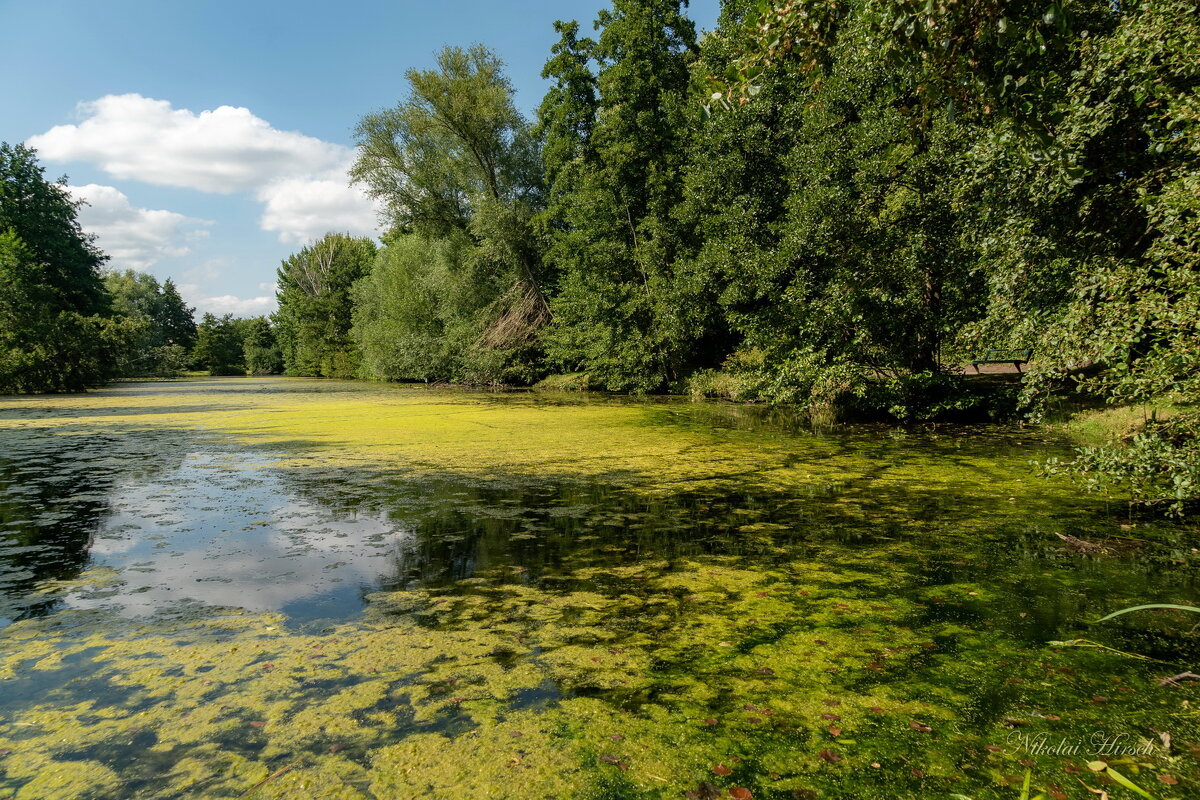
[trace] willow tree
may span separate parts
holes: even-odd
[[[418,237],[440,252],[448,251],[436,242],[449,239],[464,244],[448,248],[458,256],[447,274],[426,274],[417,281],[434,293],[440,321],[457,331],[454,346],[460,357],[448,360],[430,355],[429,363],[460,364],[460,373],[440,377],[479,380],[529,377],[542,326],[549,320],[540,252],[532,229],[532,218],[541,203],[541,168],[537,146],[528,124],[515,107],[512,88],[499,58],[481,45],[466,49],[448,46],[438,54],[436,69],[407,71],[411,95],[395,107],[362,117],[357,129],[359,156],[350,174],[384,205],[393,241],[405,236]],[[428,338],[409,334],[403,320],[369,311],[362,316],[363,325],[399,325],[394,339],[415,343]],[[413,269],[412,259],[385,256],[376,265],[377,270]],[[411,358],[370,358],[371,363],[417,363],[423,359],[418,352]],[[426,319],[413,321],[414,330],[427,331],[434,312],[431,307]],[[361,342],[386,341],[377,331],[364,331]],[[387,374],[379,377],[425,377]]]

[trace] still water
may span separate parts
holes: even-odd
[[[1146,602],[1197,603],[1197,528],[1129,518],[1123,504],[1036,476],[1035,462],[1070,450],[1056,437],[1033,428],[808,429],[787,412],[722,404],[534,394],[492,394],[331,381],[233,378],[123,384],[81,397],[0,398],[0,797],[30,798],[923,797],[1018,798],[1024,779],[1048,797],[1138,796],[1095,761],[1156,797],[1200,796],[1200,695],[1193,680],[1160,687],[1159,679],[1200,665],[1200,643],[1185,615],[1140,612],[1098,626],[1090,622],[1115,609]],[[1100,545],[1081,552],[1057,533]]]

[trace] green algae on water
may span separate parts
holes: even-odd
[[[1136,796],[1086,766],[1100,757],[1155,797],[1189,797],[1200,779],[1196,685],[1160,686],[1157,678],[1200,663],[1196,640],[1170,618],[1130,619],[1101,632],[1085,622],[1136,600],[1187,601],[1195,595],[1195,530],[1145,524],[1123,530],[1098,501],[1032,478],[1026,462],[1058,444],[1026,430],[916,430],[901,438],[867,428],[814,435],[752,409],[683,403],[477,394],[320,381],[226,379],[121,386],[83,397],[0,400],[6,592],[19,618],[0,633],[0,795],[24,798],[312,798],[681,797],[745,787],[756,797],[886,798],[925,797],[1018,798],[1025,773],[1045,797]],[[1142,544],[1098,558],[1064,550],[1055,531],[1086,538],[1135,537]],[[1050,648],[1045,642],[1087,635],[1160,659],[1141,663],[1105,651]],[[325,595],[296,594],[301,583]]]

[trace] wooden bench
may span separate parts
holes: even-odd
[[[1021,373],[1021,365],[1029,362],[1033,352],[1032,348],[1014,349],[989,349],[985,351],[983,358],[973,361],[972,365],[978,374],[980,365],[989,364],[1004,364],[1009,363],[1013,364],[1017,371]]]

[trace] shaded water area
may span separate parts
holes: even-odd
[[[714,798],[1019,798],[1027,775],[1033,797],[1142,797],[1090,763],[1101,760],[1152,797],[1200,797],[1200,694],[1195,680],[1160,686],[1160,678],[1200,666],[1200,643],[1186,614],[1140,613],[1093,625],[1105,613],[1142,602],[1197,604],[1197,527],[1128,518],[1122,505],[1037,476],[1030,462],[1066,452],[1068,444],[1034,428],[842,428],[815,433],[781,410],[669,400],[477,393],[332,381],[234,378],[124,384],[83,396],[0,399],[0,798]],[[1147,661],[1102,648],[1048,645],[1078,638],[1147,657]],[[1068,547],[1056,533],[1102,545],[1103,552]]]

